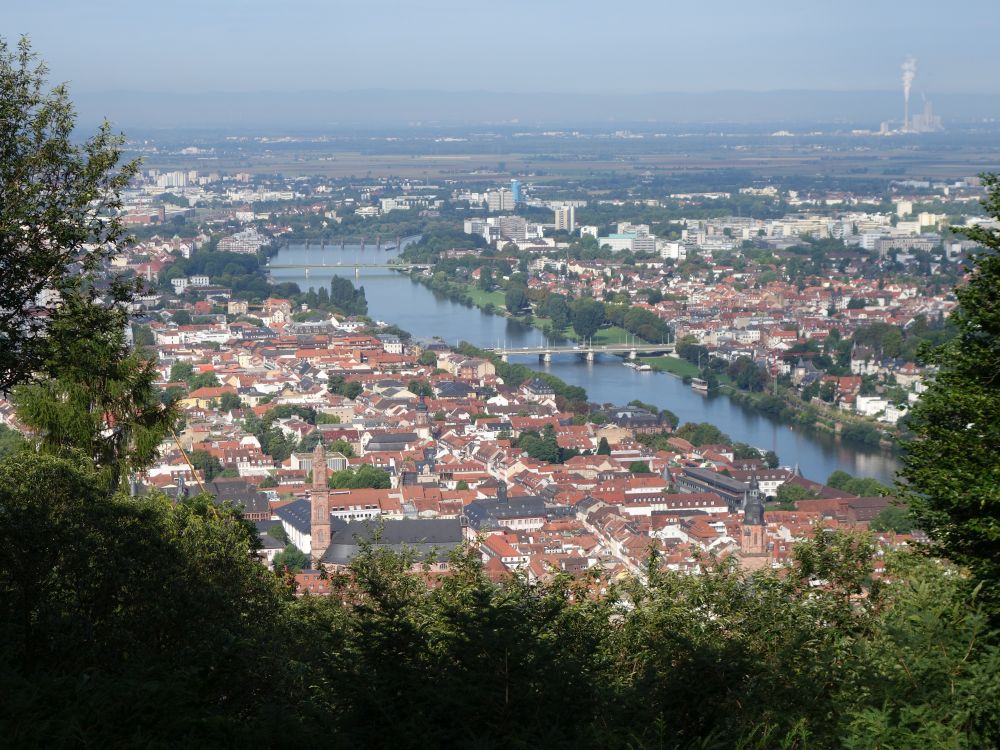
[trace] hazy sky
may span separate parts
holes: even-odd
[[[52,79],[69,81],[76,92],[119,90],[182,92],[376,88],[617,93],[795,89],[882,90],[899,87],[901,61],[910,53],[919,60],[914,92],[1000,92],[1000,0],[918,0],[906,3],[889,0],[703,0],[694,3],[665,0],[562,0],[367,0],[165,0],[3,0],[0,33],[9,43],[25,33],[50,66]]]

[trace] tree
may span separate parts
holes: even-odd
[[[85,726],[89,739],[107,748],[131,745],[127,715],[157,715],[152,733],[169,746],[178,743],[199,725],[220,743],[224,735],[241,732],[246,711],[263,699],[281,701],[280,693],[255,688],[233,692],[232,685],[249,686],[263,672],[276,679],[278,666],[262,653],[279,643],[279,617],[287,599],[283,585],[252,554],[257,532],[230,506],[199,497],[173,504],[161,495],[130,497],[107,493],[102,477],[85,458],[23,453],[0,461],[0,629],[4,634],[4,655],[0,668],[3,684],[25,686],[17,695],[5,694],[0,720],[22,744],[33,746],[71,746],[75,732]],[[65,691],[81,674],[89,674],[86,692]],[[59,720],[42,727],[45,706],[58,711]]]
[[[745,443],[739,442],[732,446],[733,450],[734,459],[761,459],[762,457],[759,451],[755,448]]]
[[[191,390],[196,390],[200,388],[212,388],[219,387],[220,383],[216,375],[212,372],[205,372],[196,375],[191,378],[190,383]]]
[[[953,228],[986,248],[972,256],[973,265],[967,283],[955,290],[959,305],[950,319],[958,335],[948,343],[926,353],[926,360],[940,369],[907,417],[908,426],[916,438],[906,444],[901,475],[907,483],[900,488],[913,513],[916,524],[930,536],[937,551],[966,566],[983,583],[986,600],[994,615],[1000,612],[1000,376],[1000,259],[1000,231],[984,226]],[[989,216],[1000,219],[1000,175],[982,175],[987,194],[984,205]]]
[[[304,453],[311,452],[322,442],[322,438],[321,434],[318,430],[314,430],[301,439],[297,447],[297,452]]]
[[[350,316],[367,314],[368,308],[364,288],[360,287],[356,290],[350,280],[339,276],[334,276],[331,281],[330,288],[330,303],[344,314]]]
[[[0,131],[3,135],[3,147],[0,153],[0,280],[0,394],[31,377],[43,365],[51,341],[46,334],[53,323],[66,315],[59,312],[60,301],[93,281],[105,262],[119,252],[125,240],[125,231],[119,216],[120,194],[137,170],[137,161],[120,164],[123,137],[114,135],[106,122],[93,137],[80,144],[74,133],[76,115],[62,84],[46,92],[47,66],[37,63],[27,38],[22,38],[15,52],[0,38]],[[48,309],[48,314],[38,315],[39,304]],[[77,325],[79,335],[89,335],[87,329]]]
[[[584,297],[573,302],[572,309],[573,326],[577,335],[584,339],[591,339],[605,322],[605,306],[601,302]]]
[[[808,499],[814,497],[813,493],[800,485],[792,484],[788,482],[783,482],[778,488],[776,495],[776,499],[781,505],[783,509],[795,509],[795,503],[800,500]]]
[[[222,472],[222,465],[218,458],[205,450],[199,449],[191,452],[188,457],[195,469],[201,472],[204,481],[208,483]]]
[[[464,480],[459,480],[456,484],[455,490],[460,491],[464,491],[469,490],[469,484]]]
[[[329,452],[334,453],[339,453],[345,457],[350,458],[354,457],[354,450],[351,444],[343,438],[339,438],[328,447]]]
[[[8,455],[25,447],[28,443],[19,432],[10,428],[5,425],[0,425],[0,461]]]
[[[602,436],[600,439],[596,452],[597,455],[610,455],[611,451],[609,443],[606,437]]]
[[[838,489],[845,489],[848,483],[855,479],[852,475],[845,471],[838,469],[831,473],[827,479],[826,485]]]
[[[310,562],[308,556],[292,544],[287,544],[284,549],[275,554],[272,565],[275,571],[285,570],[294,574],[310,567]]]
[[[651,470],[647,462],[643,461],[632,461],[629,466],[629,472],[633,474],[652,474]]]
[[[433,397],[433,390],[430,384],[424,380],[414,379],[409,381],[406,389],[420,397]]]
[[[552,425],[546,425],[541,434],[530,431],[523,431],[516,441],[516,447],[522,449],[531,457],[539,461],[550,463],[560,463],[561,454]]]
[[[769,468],[773,469],[777,468],[780,464],[779,458],[775,451],[769,450],[765,453],[764,458],[765,463]]]
[[[189,382],[194,376],[194,369],[192,363],[185,361],[176,361],[171,367],[169,378],[170,382]]]
[[[328,480],[331,489],[357,489],[362,488],[389,489],[391,485],[391,477],[388,472],[368,464],[363,464],[355,470],[348,468],[333,473]]]
[[[881,532],[891,531],[902,534],[909,533],[913,528],[913,521],[908,509],[898,506],[890,505],[883,510],[870,522],[869,527],[872,531]]]
[[[491,269],[488,267],[484,267],[480,269],[480,275],[478,281],[478,289],[488,292],[492,291],[494,284]]]
[[[543,314],[550,319],[552,330],[556,332],[560,332],[568,326],[572,319],[572,312],[569,304],[563,294],[549,294],[546,300]]]
[[[243,408],[243,404],[240,398],[237,394],[229,392],[224,392],[220,398],[220,408],[224,411],[228,411],[237,410]]]
[[[419,356],[417,360],[418,364],[425,366],[429,366],[434,367],[437,363],[437,355],[435,351],[431,350],[424,350]]]
[[[175,407],[160,403],[155,383],[160,378],[153,363],[140,352],[130,348],[125,338],[126,312],[122,307],[96,304],[92,290],[84,294],[68,294],[47,330],[48,350],[39,364],[33,381],[15,387],[12,398],[19,418],[37,433],[42,450],[59,455],[79,450],[92,459],[110,488],[114,489],[132,473],[149,465],[177,417]]]
[[[515,285],[508,288],[505,294],[505,305],[507,310],[514,315],[521,315],[528,306],[528,299],[525,287]]]
[[[731,442],[730,438],[717,427],[709,423],[693,423],[689,422],[682,425],[676,431],[676,435],[688,441],[693,445],[698,446],[706,444],[728,444]]]
[[[134,325],[132,326],[133,338],[136,346],[142,348],[147,347],[151,347],[155,345],[155,336],[148,325]]]

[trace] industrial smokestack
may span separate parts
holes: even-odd
[[[908,56],[904,61],[901,66],[904,101],[904,131],[909,131],[909,102],[912,85],[916,72],[916,59],[912,56]]]

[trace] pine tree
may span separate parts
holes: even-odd
[[[985,247],[973,256],[974,266],[966,284],[955,291],[960,304],[951,318],[959,333],[955,339],[927,354],[926,361],[940,368],[907,420],[916,438],[907,444],[901,473],[907,484],[904,488],[918,525],[932,537],[935,549],[967,567],[984,583],[984,592],[994,613],[1000,613],[1000,254],[1000,231],[986,227],[956,228]],[[989,214],[1000,219],[1000,176],[983,175],[989,197],[983,202]]]

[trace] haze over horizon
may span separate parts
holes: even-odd
[[[989,0],[957,0],[948,5],[949,17],[957,20],[954,34],[943,30],[939,4],[925,0],[903,4],[849,0],[825,7],[780,0],[768,4],[767,10],[731,0],[693,7],[638,0],[609,3],[539,3],[511,0],[500,8],[443,0],[429,6],[398,0],[384,0],[378,7],[299,0],[279,9],[264,0],[175,1],[169,9],[125,0],[42,0],[7,9],[0,33],[11,43],[24,33],[51,69],[51,80],[70,82],[74,93],[129,91],[182,94],[189,93],[372,89],[587,94],[683,93],[792,90],[831,91],[900,90],[900,63],[912,54],[918,62],[913,94],[1000,93],[1000,78],[986,73],[1000,68],[1000,52],[995,45],[1000,15]]]

